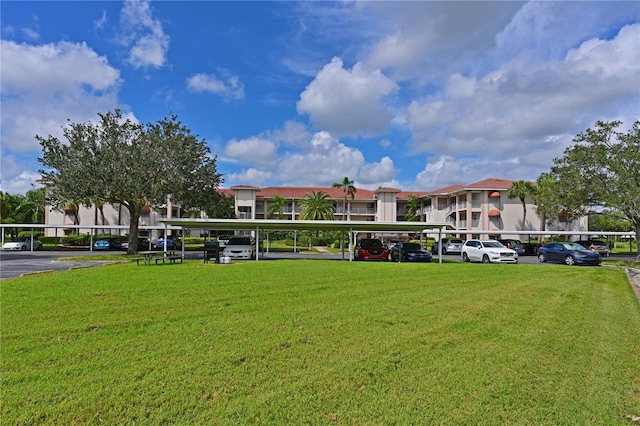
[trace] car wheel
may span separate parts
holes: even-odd
[[[447,253],[446,247],[445,249],[443,246],[442,253],[444,255],[448,254]]]
[[[43,249],[43,245],[41,244],[39,245],[38,245],[36,249],[37,251],[41,251]]]
[[[467,254],[468,253],[463,253],[462,256],[463,261],[466,262],[470,262],[470,260]]]
[[[575,264],[575,259],[570,255],[569,255],[565,257],[565,264],[571,266]]]
[[[22,245],[20,250],[22,251],[26,251],[27,249],[28,248],[24,245]]]
[[[541,253],[538,255],[538,259],[540,263],[542,263],[546,262],[546,259],[544,254]]]
[[[490,261],[488,255],[484,254],[482,258],[482,263],[490,263]]]

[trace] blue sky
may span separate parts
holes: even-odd
[[[0,5],[1,159],[1,191],[24,194],[38,178],[40,147],[33,135],[59,135],[67,120],[83,123],[117,107],[139,122],[152,122],[173,113],[212,148],[227,187],[237,184],[315,186],[329,186],[347,176],[362,188],[375,189],[381,186],[427,191],[458,183],[470,183],[490,177],[534,180],[560,156],[576,134],[602,120],[622,120],[627,128],[640,117],[640,2],[569,2],[447,2],[425,1],[397,2],[230,2],[2,1]]]

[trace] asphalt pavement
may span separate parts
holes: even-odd
[[[26,274],[31,274],[102,265],[109,262],[92,260],[93,256],[105,253],[87,251],[33,251],[18,252],[0,251],[0,279],[16,277]],[[260,259],[265,260],[292,259],[306,259],[343,260],[342,253],[335,254],[325,251],[311,253],[307,252],[298,253],[288,252],[271,252],[261,254]],[[524,264],[538,264],[538,259],[534,256],[520,256],[519,263]],[[202,251],[185,251],[185,259],[202,259]],[[71,256],[87,258],[85,260],[67,261],[58,259]],[[442,259],[461,260],[460,255],[444,255]],[[615,256],[622,258],[635,259],[635,256]],[[433,260],[436,264],[439,260],[435,255]],[[343,259],[348,260],[348,252]]]

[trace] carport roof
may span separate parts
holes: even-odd
[[[164,218],[159,220],[164,225],[181,227],[185,229],[235,230],[329,230],[375,232],[395,232],[399,233],[410,232],[419,232],[436,229],[446,229],[446,223],[410,222],[386,222],[330,220],[323,221],[315,220],[282,220],[260,219],[214,219],[192,218]]]

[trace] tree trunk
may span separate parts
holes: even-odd
[[[526,217],[526,200],[523,198],[521,198],[521,202],[523,207],[523,217],[521,230],[525,231]]]
[[[640,261],[640,220],[639,220],[635,222],[635,233],[637,254],[636,261]]]
[[[129,211],[130,218],[129,231],[129,246],[127,250],[127,254],[133,255],[137,254],[138,241],[139,219],[141,215],[142,209],[142,205],[138,205],[138,203],[133,202],[126,206]]]

